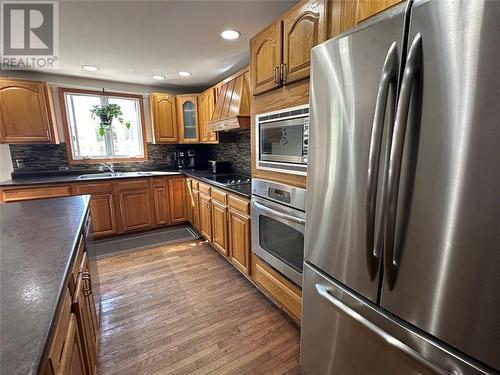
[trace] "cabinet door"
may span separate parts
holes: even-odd
[[[6,79],[0,79],[0,141],[3,143],[53,143],[57,141],[57,134],[55,128],[55,122],[53,117],[52,98],[50,90],[46,83],[40,82]]]
[[[188,178],[186,178],[185,183],[185,187],[186,195],[185,193],[186,203],[185,201],[186,217],[187,221],[192,224],[193,222],[193,211],[194,205],[193,198],[192,183],[192,179]]]
[[[246,216],[230,210],[228,213],[229,217],[229,242],[230,256],[233,263],[239,270],[247,274],[250,274],[250,219]]]
[[[133,189],[135,190],[125,190],[119,192],[120,202],[120,211],[123,231],[127,231],[141,229],[151,227],[153,224],[153,220],[151,210],[151,201],[150,190]]]
[[[402,0],[357,0],[357,14],[356,21],[359,22],[368,18],[400,2]]]
[[[344,32],[356,25],[357,11],[357,0],[348,1],[342,0],[333,0],[328,2],[328,38],[331,38]]]
[[[154,187],[153,191],[155,214],[155,223],[158,225],[162,225],[169,224],[169,213],[168,200],[169,202],[168,192],[166,187]]]
[[[325,40],[326,40],[327,33],[326,10],[326,0],[311,0],[301,4],[286,14],[283,20],[283,74],[282,78],[285,83],[291,83],[309,77],[310,71],[311,48]]]
[[[203,194],[199,194],[199,204],[200,226],[200,231],[203,237],[212,242],[212,231],[211,208],[211,201],[210,197]]]
[[[225,256],[229,255],[227,243],[227,210],[226,206],[220,204],[212,200],[212,211],[211,215],[212,221],[212,243],[219,252]]]
[[[180,142],[188,143],[199,142],[198,121],[197,96],[179,96],[178,99],[179,124],[180,136]]]
[[[76,286],[72,309],[77,319],[78,331],[81,338],[86,367],[89,374],[96,374],[97,358],[98,326],[93,295],[91,277],[88,269],[88,265],[85,252],[84,257],[84,267],[83,272],[79,274]]]
[[[170,211],[170,217],[171,223],[178,223],[185,222],[187,219],[186,199],[185,196],[186,192],[185,185],[185,177],[180,177],[178,178],[170,178],[168,181],[169,205]]]
[[[199,231],[200,231],[200,209],[199,196],[199,192],[197,191],[193,191],[193,215],[192,223],[195,228]]]
[[[115,234],[117,231],[115,209],[113,200],[113,196],[111,193],[91,195],[90,205],[92,217],[92,231],[94,236],[99,236]]]
[[[78,331],[75,314],[71,314],[66,339],[67,346],[64,349],[61,359],[61,374],[74,375],[84,375],[88,374],[85,363],[82,346],[83,341]]]
[[[150,95],[150,101],[155,143],[163,143],[176,142],[178,141],[177,122],[177,116],[176,97],[172,95],[156,93]]]
[[[215,104],[215,89],[211,88],[199,96],[199,119],[200,137],[200,141],[206,143],[217,143],[217,133],[209,131],[208,124],[211,120],[214,112]]]
[[[273,89],[281,85],[279,77],[279,69],[281,62],[281,22],[275,22],[255,36],[250,42],[250,70],[253,95],[257,95]]]

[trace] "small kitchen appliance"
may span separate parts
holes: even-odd
[[[232,170],[232,163],[228,161],[220,161],[210,160],[208,161],[209,171],[214,174],[219,173],[230,173]]]

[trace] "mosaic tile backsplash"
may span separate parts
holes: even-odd
[[[233,134],[235,142],[212,145],[180,145],[158,144],[148,144],[148,160],[144,162],[116,163],[116,170],[138,170],[171,169],[176,168],[175,151],[181,151],[192,150],[196,151],[197,169],[206,169],[208,160],[218,160],[231,161],[235,170],[244,173],[250,173],[250,131],[246,130]],[[94,164],[86,164],[70,165],[67,158],[66,145],[62,144],[43,144],[33,145],[25,144],[21,145],[13,144],[9,146],[13,165],[14,173],[19,172],[57,171],[61,167],[68,167],[68,171],[90,171],[99,168]],[[17,160],[21,161],[21,168],[18,167]]]

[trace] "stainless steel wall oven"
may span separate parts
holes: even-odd
[[[305,206],[306,193],[305,189],[258,179],[252,179],[252,188],[251,214],[252,218],[252,249],[254,253],[297,285],[301,286],[304,255]]]

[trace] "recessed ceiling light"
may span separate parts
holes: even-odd
[[[82,69],[86,71],[93,72],[97,71],[98,69],[99,71],[99,67],[91,65],[82,65]]]
[[[229,29],[227,30],[223,30],[225,31],[221,32],[221,37],[228,40],[233,40],[239,38],[240,34],[238,31]]]
[[[153,77],[152,75],[153,79],[158,80],[165,80],[165,77],[161,75],[153,75]]]
[[[182,72],[178,72],[179,75],[184,77],[188,77],[192,75],[192,73],[190,72],[184,71],[180,71]]]

